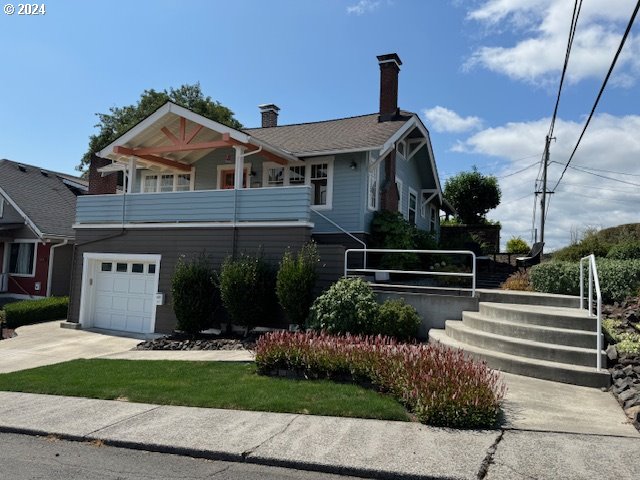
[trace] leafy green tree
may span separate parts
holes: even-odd
[[[446,180],[445,184],[444,195],[456,210],[457,216],[462,223],[469,224],[479,224],[486,223],[486,215],[488,211],[498,206],[501,198],[501,192],[496,177],[482,175],[474,165],[472,171],[466,172],[462,172]]]
[[[138,123],[150,115],[168,101],[175,103],[205,117],[234,128],[242,128],[242,124],[234,118],[234,114],[231,110],[203,94],[199,82],[191,85],[185,84],[176,89],[172,88],[159,91],[152,89],[143,92],[136,104],[120,107],[109,107],[109,113],[97,113],[99,121],[95,126],[99,132],[90,136],[88,148],[76,169],[82,171],[87,167],[91,159],[91,155],[105,147]]]
[[[514,254],[526,254],[530,252],[530,247],[526,241],[519,236],[514,236],[509,240],[507,241],[506,246],[506,252]]]

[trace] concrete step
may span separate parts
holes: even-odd
[[[530,340],[495,334],[475,329],[465,325],[460,321],[449,320],[445,324],[445,331],[448,336],[463,343],[495,351],[519,356],[588,367],[596,365],[596,350],[592,349],[538,342]],[[606,356],[601,350],[602,361],[606,366]]]
[[[587,312],[576,308],[555,307],[536,305],[516,304],[485,302],[479,302],[479,313],[487,318],[503,320],[516,323],[530,324],[560,328],[596,332],[597,322],[596,317],[590,317]]]
[[[597,337],[595,331],[591,332],[581,330],[577,330],[513,322],[492,318],[488,318],[477,312],[463,312],[462,317],[463,324],[471,328],[489,333],[551,344],[565,345],[569,346],[594,349],[597,347]]]
[[[593,367],[573,365],[538,359],[526,358],[506,353],[490,350],[458,341],[448,336],[444,330],[431,329],[429,333],[429,342],[434,343],[440,343],[448,348],[462,349],[473,358],[486,361],[490,368],[516,374],[564,383],[598,388],[610,386],[611,376],[605,368],[599,372]]]
[[[481,302],[491,302],[502,303],[521,304],[551,306],[573,308],[579,308],[580,304],[580,299],[576,296],[560,295],[534,292],[530,292],[503,290],[494,290],[478,289],[477,293]]]

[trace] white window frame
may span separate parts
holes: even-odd
[[[33,278],[36,276],[37,264],[37,259],[38,241],[29,239],[16,239],[5,243],[5,264],[4,268],[6,273],[14,277]],[[33,244],[33,257],[32,272],[31,274],[27,274],[11,273],[10,270],[11,246],[14,244],[21,244]]]
[[[410,187],[408,187],[408,192],[407,215],[407,219],[410,223],[411,202],[411,196],[413,195],[415,198],[415,208],[413,209],[414,213],[414,217],[415,221],[414,225],[417,225],[418,206],[418,202],[419,198],[417,194],[417,191]]]
[[[370,153],[369,160],[369,165],[367,171],[367,207],[369,211],[378,211],[380,204],[380,162],[377,162],[377,159],[373,159]],[[371,196],[372,191],[371,186],[372,178],[375,182],[375,190],[374,197]]]
[[[400,178],[396,176],[395,178],[395,182],[397,187],[398,193],[398,212],[400,212],[405,218],[405,214],[402,208],[403,191],[404,189],[403,181]]]
[[[145,194],[162,193],[174,193],[176,192],[181,193],[186,190],[176,190],[178,177],[180,175],[188,175],[190,176],[189,180],[190,182],[188,191],[193,191],[195,183],[195,173],[193,168],[190,173],[184,172],[165,171],[153,172],[154,171],[146,172],[141,175],[140,192]],[[162,176],[169,176],[170,174],[173,178],[173,184],[171,192],[162,192],[160,191]],[[152,177],[157,176],[156,183],[156,191],[150,192],[145,191],[146,177]]]
[[[310,205],[316,210],[332,210],[333,186],[334,157],[318,157],[305,161],[304,165],[305,169],[305,181],[304,185],[311,186],[311,173],[313,165],[327,164],[327,181],[326,204],[322,205]],[[290,168],[299,165],[283,165],[273,162],[263,162],[263,187],[267,189],[268,171],[269,168],[284,167],[284,171],[283,186],[291,186],[290,181]],[[302,186],[299,183],[292,186]],[[273,186],[272,188],[280,188],[280,186]]]

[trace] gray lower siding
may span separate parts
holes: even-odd
[[[311,239],[311,229],[307,227],[244,227],[235,230],[231,228],[165,229],[140,229],[125,230],[122,234],[110,229],[77,229],[76,234],[76,250],[73,259],[73,273],[70,296],[69,321],[78,323],[81,293],[83,253],[161,254],[159,281],[159,291],[165,293],[165,304],[157,307],[155,332],[165,333],[170,332],[175,328],[176,320],[171,304],[171,279],[177,262],[180,256],[197,255],[204,252],[211,256],[214,265],[217,269],[225,258],[235,252],[253,254],[261,250],[265,258],[272,263],[277,265],[288,246],[296,250]]]
[[[53,250],[53,265],[51,283],[51,296],[66,296],[69,294],[73,254],[73,247],[72,243],[67,245],[58,247]]]

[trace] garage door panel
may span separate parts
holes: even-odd
[[[156,285],[156,269],[150,274],[147,260],[141,269],[140,261],[120,260],[115,263],[121,266],[121,271],[104,271],[100,269],[101,261],[98,260],[98,269],[95,274],[95,282],[92,318],[94,326],[98,328],[144,333],[152,330],[152,316],[154,309]]]

